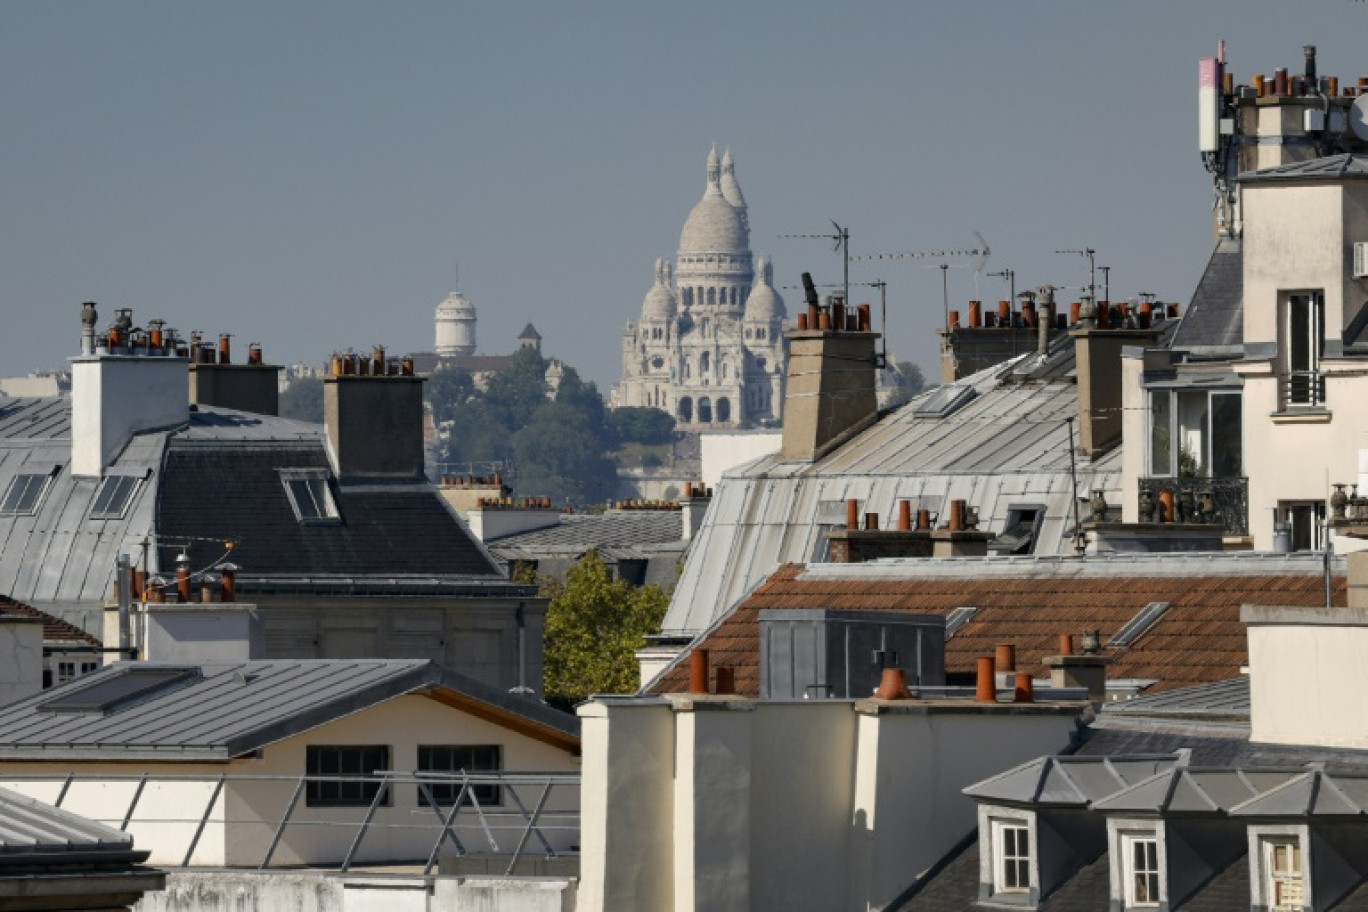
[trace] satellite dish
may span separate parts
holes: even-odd
[[[1368,140],[1368,96],[1360,96],[1353,104],[1349,113],[1349,121],[1350,129],[1356,137],[1362,140]]]

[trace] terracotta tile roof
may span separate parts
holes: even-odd
[[[18,616],[42,619],[44,628],[43,638],[46,643],[63,642],[79,645],[101,646],[101,642],[78,627],[4,595],[0,595],[0,615]]]
[[[1324,578],[1318,575],[1128,576],[1099,575],[1067,578],[1019,578],[802,579],[804,565],[788,564],[776,571],[728,616],[703,637],[699,645],[710,651],[710,665],[734,667],[738,694],[759,696],[759,611],[768,608],[812,608],[947,614],[957,607],[974,606],[980,610],[946,643],[946,673],[972,674],[977,656],[992,655],[997,643],[1014,643],[1019,669],[1043,674],[1042,658],[1058,653],[1058,635],[1096,627],[1104,644],[1150,602],[1168,602],[1169,610],[1128,647],[1104,650],[1115,659],[1107,671],[1110,678],[1159,679],[1150,692],[1234,678],[1248,659],[1244,625],[1238,619],[1241,604],[1256,603],[1312,606],[1324,603]],[[687,690],[688,664],[681,660],[648,689],[655,694]],[[1334,580],[1334,604],[1344,605],[1346,588],[1343,577]]]

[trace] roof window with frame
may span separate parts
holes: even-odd
[[[143,479],[141,475],[127,475],[109,474],[102,480],[89,513],[90,519],[110,520],[123,519]]]
[[[178,666],[136,666],[122,669],[114,673],[102,675],[83,685],[68,689],[37,705],[39,711],[59,713],[94,713],[105,714],[181,686],[201,680],[198,668]]]
[[[280,475],[296,518],[302,524],[340,524],[340,517],[332,491],[329,472],[324,469],[280,469]]]
[[[0,515],[14,516],[35,515],[52,481],[60,473],[60,465],[46,474],[32,473],[17,474],[11,480],[0,502]]]

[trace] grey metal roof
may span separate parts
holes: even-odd
[[[529,698],[516,696],[423,660],[275,660],[196,666],[161,663],[118,663],[10,705],[0,717],[0,760],[105,760],[224,761],[408,693],[441,689],[457,694],[489,711],[570,742],[578,742],[578,719]],[[112,679],[129,669],[190,669],[191,676],[102,712],[51,711],[41,707],[96,686],[108,686]]]
[[[1242,675],[1225,681],[1165,691],[1128,700],[1108,703],[1103,706],[1103,712],[1112,715],[1135,716],[1158,716],[1200,719],[1250,720],[1250,699],[1249,678]]]
[[[1045,360],[1033,353],[960,380],[975,389],[977,397],[942,419],[916,414],[929,392],[880,417],[874,425],[816,463],[785,463],[773,455],[728,472],[719,484],[678,583],[664,623],[665,631],[688,634],[705,630],[783,563],[809,563],[820,555],[825,527],[844,524],[846,498],[859,499],[862,512],[877,512],[887,520],[896,515],[896,502],[905,498],[945,516],[950,499],[962,499],[979,510],[980,528],[999,533],[1005,528],[1011,508],[1031,505],[1046,509],[1035,549],[1036,554],[1057,554],[1071,551],[1072,507],[1068,418],[1077,415],[1077,392],[1072,377],[1073,343],[1061,334]],[[1078,492],[1102,489],[1112,504],[1121,502],[1119,447],[1092,462],[1078,463]]]
[[[132,849],[134,839],[125,832],[0,787],[0,867],[18,861],[33,862],[35,856],[59,856],[65,853],[87,854],[98,850],[126,853]]]
[[[1360,816],[1368,813],[1368,777],[1355,777],[1332,774],[1322,770],[1311,770],[1287,780],[1237,805],[1229,811],[1233,817],[1305,817],[1312,816],[1335,817]]]
[[[1173,338],[1172,347],[1176,349],[1239,346],[1243,341],[1243,314],[1242,310],[1243,272],[1242,245],[1240,239],[1222,238],[1216,244]]]
[[[1092,803],[1093,809],[1105,812],[1158,814],[1169,813],[1224,813],[1241,804],[1300,775],[1297,771],[1226,768],[1202,769],[1175,767]]]
[[[562,514],[557,525],[491,539],[485,543],[497,554],[514,550],[530,553],[540,552],[546,554],[580,554],[591,547],[631,549],[641,545],[654,544],[682,543],[682,515],[680,510],[613,510],[600,514]]]
[[[33,516],[0,516],[0,592],[62,618],[84,620],[85,610],[110,596],[118,554],[139,555],[144,539],[168,546],[150,556],[154,573],[171,569],[171,546],[189,542],[197,568],[221,556],[225,539],[240,541],[243,549],[236,557],[245,583],[270,577],[276,589],[292,580],[328,579],[301,585],[337,591],[372,590],[403,591],[414,575],[424,592],[458,584],[471,592],[509,586],[492,559],[430,485],[343,485],[338,496],[343,525],[301,527],[295,520],[275,468],[294,465],[328,466],[323,426],[218,408],[197,408],[182,428],[133,435],[107,472],[143,478],[122,518],[95,520],[89,516],[100,482],[71,476],[69,399],[0,399],[0,493],[16,474],[57,472]]]
[[[1025,805],[1086,807],[1094,801],[1146,780],[1181,763],[1183,758],[1176,753],[1154,755],[1102,757],[1092,756],[1053,756],[1041,757],[963,789],[964,795],[981,800]]]
[[[1288,180],[1323,180],[1368,179],[1368,155],[1349,153],[1335,155],[1242,173],[1237,178],[1242,183]]]

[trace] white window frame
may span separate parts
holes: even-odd
[[[1129,831],[1120,833],[1123,892],[1126,908],[1137,908],[1158,907],[1165,894],[1159,835],[1153,831]],[[1140,877],[1152,878],[1153,886],[1144,891],[1147,895],[1143,899],[1137,887]],[[1139,862],[1136,850],[1143,846],[1151,846],[1152,857]]]
[[[1028,898],[1037,884],[1038,867],[1035,855],[1037,842],[1033,814],[1009,808],[990,808],[981,806],[979,810],[981,842],[980,851],[980,881],[991,886],[993,896]],[[1019,874],[1024,864],[1025,883],[1011,883],[1017,877],[1008,875],[1007,865],[1010,860],[1015,865],[1014,872]],[[1008,835],[1024,834],[1026,841],[1025,853],[1021,852],[1019,843]]]
[[[280,469],[279,473],[289,501],[297,521],[306,525],[323,525],[340,523],[341,519],[331,488],[329,472],[325,469]],[[311,499],[310,503],[317,515],[308,515],[301,509],[295,485],[300,483],[304,484]]]
[[[1249,857],[1257,867],[1257,872],[1252,872],[1251,885],[1255,895],[1251,896],[1252,906],[1274,912],[1301,911],[1313,907],[1314,890],[1310,852],[1310,831],[1307,825],[1262,825],[1249,828]],[[1278,893],[1277,886],[1281,879],[1273,869],[1275,847],[1295,845],[1298,855],[1298,870],[1294,879],[1301,883],[1302,901],[1278,904],[1274,900]]]
[[[1326,308],[1324,291],[1320,289],[1301,289],[1282,292],[1280,298],[1278,363],[1280,379],[1289,378],[1294,370],[1311,375],[1323,375],[1321,364],[1324,349]],[[1325,394],[1317,396],[1313,387],[1305,395],[1294,400],[1290,389],[1280,392],[1279,402],[1281,409],[1325,408]],[[1305,302],[1305,325],[1299,328],[1306,333],[1306,350],[1294,351],[1292,346],[1295,310],[1301,301]],[[1304,361],[1306,366],[1296,367],[1297,361]]]
[[[1306,905],[1306,881],[1301,840],[1294,836],[1266,836],[1261,841],[1261,858],[1268,909],[1272,912],[1300,912]],[[1282,884],[1296,887],[1293,892],[1301,894],[1294,900],[1279,902]],[[1283,855],[1283,864],[1279,864],[1279,855]]]

